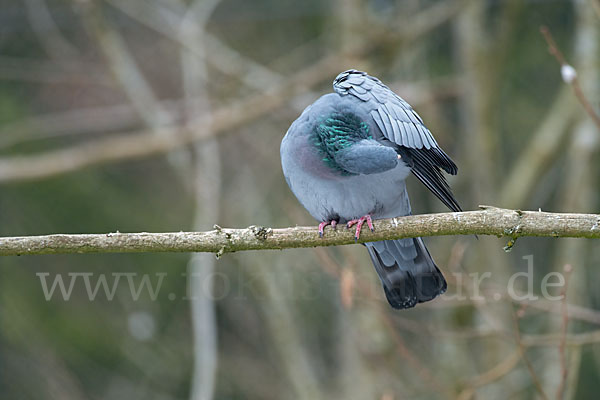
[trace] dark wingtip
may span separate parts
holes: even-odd
[[[451,175],[456,175],[458,172],[458,168],[456,164],[452,160],[444,151],[438,148],[434,148],[435,157],[439,163],[438,165],[446,172]]]
[[[457,173],[458,169],[456,165],[442,150],[435,148],[427,149],[420,149],[402,148],[403,152],[412,163],[411,168],[412,173],[451,210],[459,213],[462,209],[453,194],[444,176],[441,171],[442,169],[448,173],[454,175]]]

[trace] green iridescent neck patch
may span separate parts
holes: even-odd
[[[373,138],[369,134],[369,126],[353,113],[347,112],[345,113],[333,113],[327,116],[323,116],[315,126],[314,130],[313,141],[322,157],[322,160],[331,168],[340,171],[345,174],[354,175],[342,169],[335,161],[335,155],[338,151],[348,147],[359,141]]]

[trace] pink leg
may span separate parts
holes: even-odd
[[[324,233],[324,229],[327,225],[331,225],[333,229],[336,229],[337,223],[337,221],[336,220],[333,220],[329,221],[324,221],[319,224],[318,228],[319,236],[322,237],[323,237]]]
[[[363,224],[365,223],[366,221],[368,226],[372,233],[374,229],[371,216],[367,214],[361,218],[352,220],[347,222],[347,228],[349,228],[356,224],[357,225],[355,235],[355,240],[358,241]]]

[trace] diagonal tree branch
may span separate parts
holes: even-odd
[[[246,122],[276,109],[297,94],[306,92],[313,86],[339,71],[339,58],[337,54],[325,58],[300,72],[280,86],[268,91],[220,108],[210,115],[203,115],[198,117],[192,127],[184,128],[179,126],[158,128],[150,132],[146,130],[136,133],[116,135],[56,150],[51,150],[34,155],[11,156],[0,159],[0,182],[31,180],[47,178],[93,165],[146,157],[162,154],[197,141],[203,140],[240,126]]]
[[[45,151],[37,154],[8,156],[0,158],[0,183],[45,179],[91,166],[142,158],[166,153],[194,142],[203,140],[234,129],[249,121],[273,111],[285,104],[296,95],[308,93],[316,85],[340,72],[345,64],[345,54],[335,53],[327,56],[282,81],[267,90],[219,109],[212,115],[198,116],[193,127],[168,126],[155,129],[151,132],[144,130],[138,132],[114,135],[59,149]],[[416,17],[398,33],[389,35],[380,32],[368,43],[353,49],[352,54],[356,56],[364,55],[372,51],[372,42],[380,46],[385,43],[394,43],[398,40],[409,43],[419,35],[424,34],[441,25],[455,15],[461,9],[457,6],[468,0],[458,0],[451,3],[454,8],[435,6]],[[251,70],[255,72],[261,67],[260,76],[264,78],[266,69],[253,62]],[[212,45],[220,45],[213,40]],[[120,7],[125,13],[126,7]]]
[[[251,226],[245,229],[226,229],[215,225],[215,230],[203,232],[136,233],[76,234],[59,234],[40,236],[8,237],[0,238],[0,255],[64,254],[77,253],[183,252],[212,252],[219,256],[225,253],[247,250],[260,250],[345,245],[355,243],[353,234],[350,230],[340,229],[336,231],[328,230],[324,238],[319,238],[316,227],[296,227],[276,229],[257,226]],[[522,236],[600,238],[600,214],[551,213],[539,211],[508,210],[481,205],[482,210],[457,213],[446,213],[415,215],[375,221],[375,232],[363,231],[359,243],[372,241],[424,236],[469,235],[492,235],[512,238],[511,242]]]

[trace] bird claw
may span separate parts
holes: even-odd
[[[364,223],[367,222],[367,225],[371,231],[372,232],[374,232],[374,227],[373,225],[371,216],[368,214],[358,219],[354,219],[347,222],[347,228],[350,228],[356,224],[355,241],[356,242],[358,242],[360,235],[361,230]]]
[[[318,229],[319,234],[320,238],[323,238],[324,234],[324,228],[329,225],[335,230],[337,229],[337,220],[331,220],[329,221],[324,221],[319,224]]]

